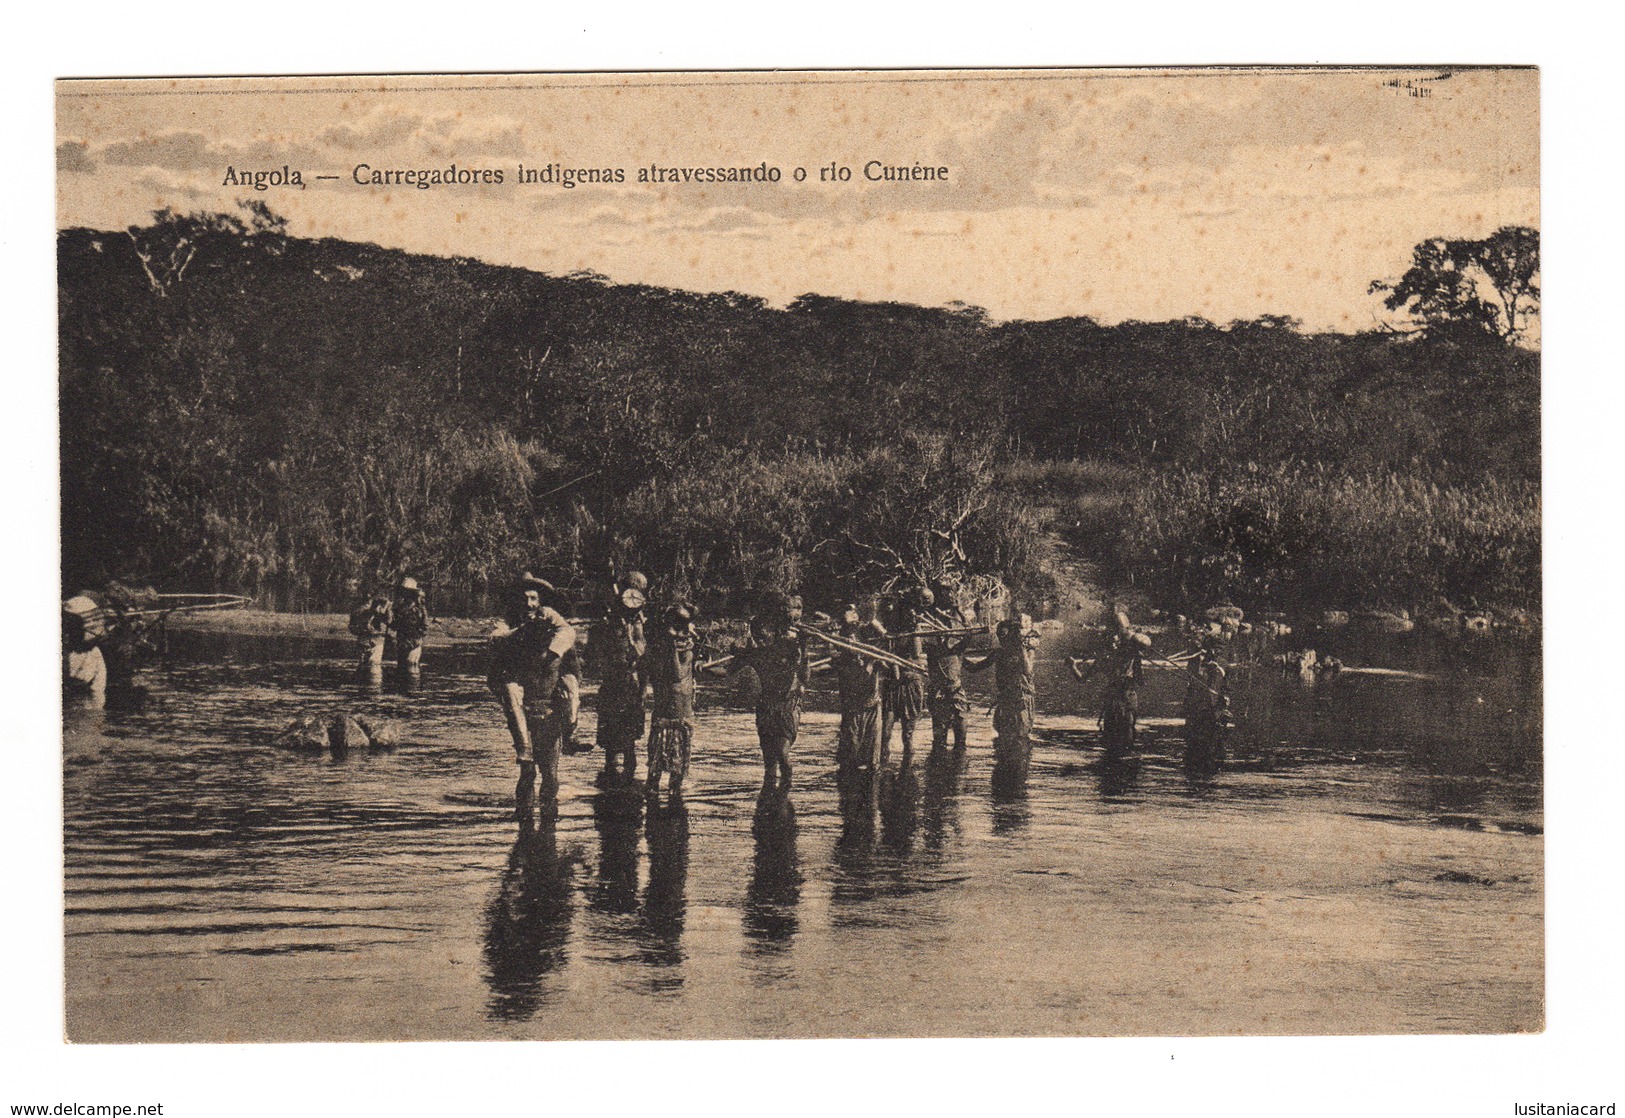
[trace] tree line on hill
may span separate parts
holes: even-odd
[[[696,293],[407,253],[349,241],[290,237],[283,219],[256,202],[236,214],[161,214],[123,233],[71,228],[58,234],[63,576],[70,588],[117,576],[194,589],[239,589],[290,607],[335,607],[354,580],[373,584],[407,570],[437,589],[440,606],[478,609],[520,568],[538,568],[581,591],[631,565],[723,610],[756,591],[792,583],[815,595],[854,595],[904,579],[993,579],[1034,600],[1054,584],[1057,539],[1097,555],[1111,573],[1170,596],[1325,597],[1324,581],[1297,579],[1303,549],[1339,546],[1331,537],[1253,545],[1193,505],[1176,518],[1146,504],[1152,497],[1262,471],[1313,504],[1314,479],[1375,479],[1463,494],[1493,482],[1519,528],[1471,546],[1512,551],[1496,572],[1463,569],[1411,587],[1346,579],[1337,593],[1366,598],[1435,592],[1463,597],[1538,595],[1539,356],[1521,344],[1538,312],[1538,239],[1532,230],[1504,230],[1486,242],[1425,242],[1402,277],[1372,287],[1408,325],[1356,334],[1305,334],[1291,319],[1100,323],[1088,318],[996,322],[972,306],[925,307],[805,295],[781,309],[739,292]],[[1161,554],[1146,542],[1165,530],[1184,534]],[[1468,531],[1423,515],[1418,532]],[[1427,564],[1414,550],[1387,562]]]

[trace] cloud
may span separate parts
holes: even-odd
[[[210,187],[201,187],[195,177],[157,167],[145,167],[132,180],[136,190],[150,192],[152,202],[148,209],[160,209],[174,205],[178,199],[185,199],[187,205],[206,199],[213,201],[218,199],[218,191]]]
[[[643,224],[635,221],[620,210],[611,206],[598,206],[588,213],[580,223],[586,225],[619,226],[629,226]]]
[[[222,164],[221,150],[203,133],[187,130],[164,132],[138,139],[109,143],[101,151],[102,160],[110,164],[134,166],[155,166],[178,170],[192,170]]]
[[[411,138],[431,155],[437,157],[453,156],[490,155],[520,158],[526,155],[523,123],[507,117],[468,117],[461,113],[444,113],[427,119]]]
[[[709,210],[701,219],[677,223],[676,227],[691,232],[725,233],[755,229],[768,223],[768,218],[745,207],[734,206]]]
[[[308,144],[261,137],[244,144],[215,142],[203,133],[192,130],[175,130],[109,143],[98,150],[101,158],[107,164],[142,167],[157,167],[175,171],[220,171],[226,166],[277,167],[287,164],[302,168],[320,168],[330,163],[329,156]]]
[[[421,114],[403,112],[391,109],[376,109],[357,122],[344,121],[320,130],[316,135],[317,141],[346,151],[355,151],[388,147],[406,140],[420,128],[424,119]]]
[[[1366,326],[1368,281],[1403,268],[1412,244],[1429,234],[1482,235],[1500,224],[1538,220],[1537,85],[1532,75],[1461,72],[1422,98],[1388,85],[1397,72],[1213,73],[903,84],[860,96],[850,84],[638,90],[475,95],[301,101],[294,118],[231,103],[212,116],[142,104],[121,117],[61,115],[59,156],[60,176],[61,220],[118,229],[161,203],[187,209],[228,207],[235,194],[220,184],[224,168],[300,167],[312,190],[264,196],[301,231],[560,271],[586,266],[624,280],[788,298],[805,291],[941,302],[960,297],[1006,317],[1088,312],[1105,320],[1202,314],[1216,320],[1281,310],[1315,325]],[[508,169],[503,187],[359,190],[348,180],[351,165],[427,169],[451,163]],[[784,172],[779,184],[637,184],[639,165],[755,164],[764,159]],[[574,187],[517,183],[512,162],[538,168],[553,161],[572,167],[625,167],[628,182]],[[950,166],[948,182],[870,183],[861,177],[864,161]],[[852,169],[847,183],[820,182],[817,171],[834,160]],[[314,173],[340,174],[340,182],[316,184]],[[812,181],[793,182],[799,164]]]
[[[84,141],[71,140],[58,143],[56,150],[56,167],[59,172],[71,172],[88,173],[96,170],[97,164],[88,154],[89,144]]]
[[[350,154],[376,152],[392,149],[418,153],[432,158],[467,157],[475,155],[525,156],[523,122],[503,116],[482,117],[451,111],[430,115],[390,108],[379,108],[354,121],[346,121],[326,127],[316,134],[317,141]]]
[[[59,157],[77,161],[67,169],[82,170],[95,166],[89,161],[94,154],[110,165],[160,168],[177,171],[218,171],[225,167],[279,167],[285,164],[313,172],[346,166],[362,158],[387,159],[407,167],[429,160],[471,159],[477,156],[524,157],[523,123],[507,117],[470,117],[452,111],[431,116],[382,108],[354,121],[345,121],[320,129],[308,140],[262,135],[239,140],[217,140],[196,129],[173,129],[109,142],[94,153],[82,142],[78,154],[59,149]]]

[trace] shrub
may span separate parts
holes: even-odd
[[[1539,487],[1534,483],[1487,477],[1473,484],[1445,485],[1400,473],[1350,477],[1321,467],[1249,467],[1219,472],[1177,470],[1150,475],[1118,505],[1102,553],[1115,577],[1137,584],[1162,599],[1190,604],[1220,601],[1291,608],[1408,606],[1442,596],[1460,605],[1538,608],[1541,576]]]

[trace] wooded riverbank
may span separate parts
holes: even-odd
[[[1414,609],[1443,597],[1458,609],[1539,610],[1539,354],[1488,332],[1305,334],[1280,316],[1233,322],[994,321],[974,306],[932,308],[805,295],[781,310],[749,296],[671,291],[288,236],[273,214],[248,217],[168,214],[130,234],[78,229],[60,233],[63,581],[70,589],[125,582],[244,593],[281,607],[330,610],[410,572],[448,613],[495,612],[505,582],[528,567],[588,600],[619,570],[637,568],[713,616],[749,614],[760,593],[794,585],[811,601],[841,600],[909,581],[995,581],[1035,611],[1066,593],[1066,542],[1097,566],[1109,592],[1135,590],[1169,612],[1231,600],[1253,609]],[[136,250],[182,236],[196,262],[156,290]]]

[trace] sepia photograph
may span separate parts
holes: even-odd
[[[1531,66],[966,69],[62,79],[54,87],[60,518],[63,1010],[72,1045],[397,1041],[1316,1036],[1540,1033],[1547,1025],[1541,311],[1541,73]]]

